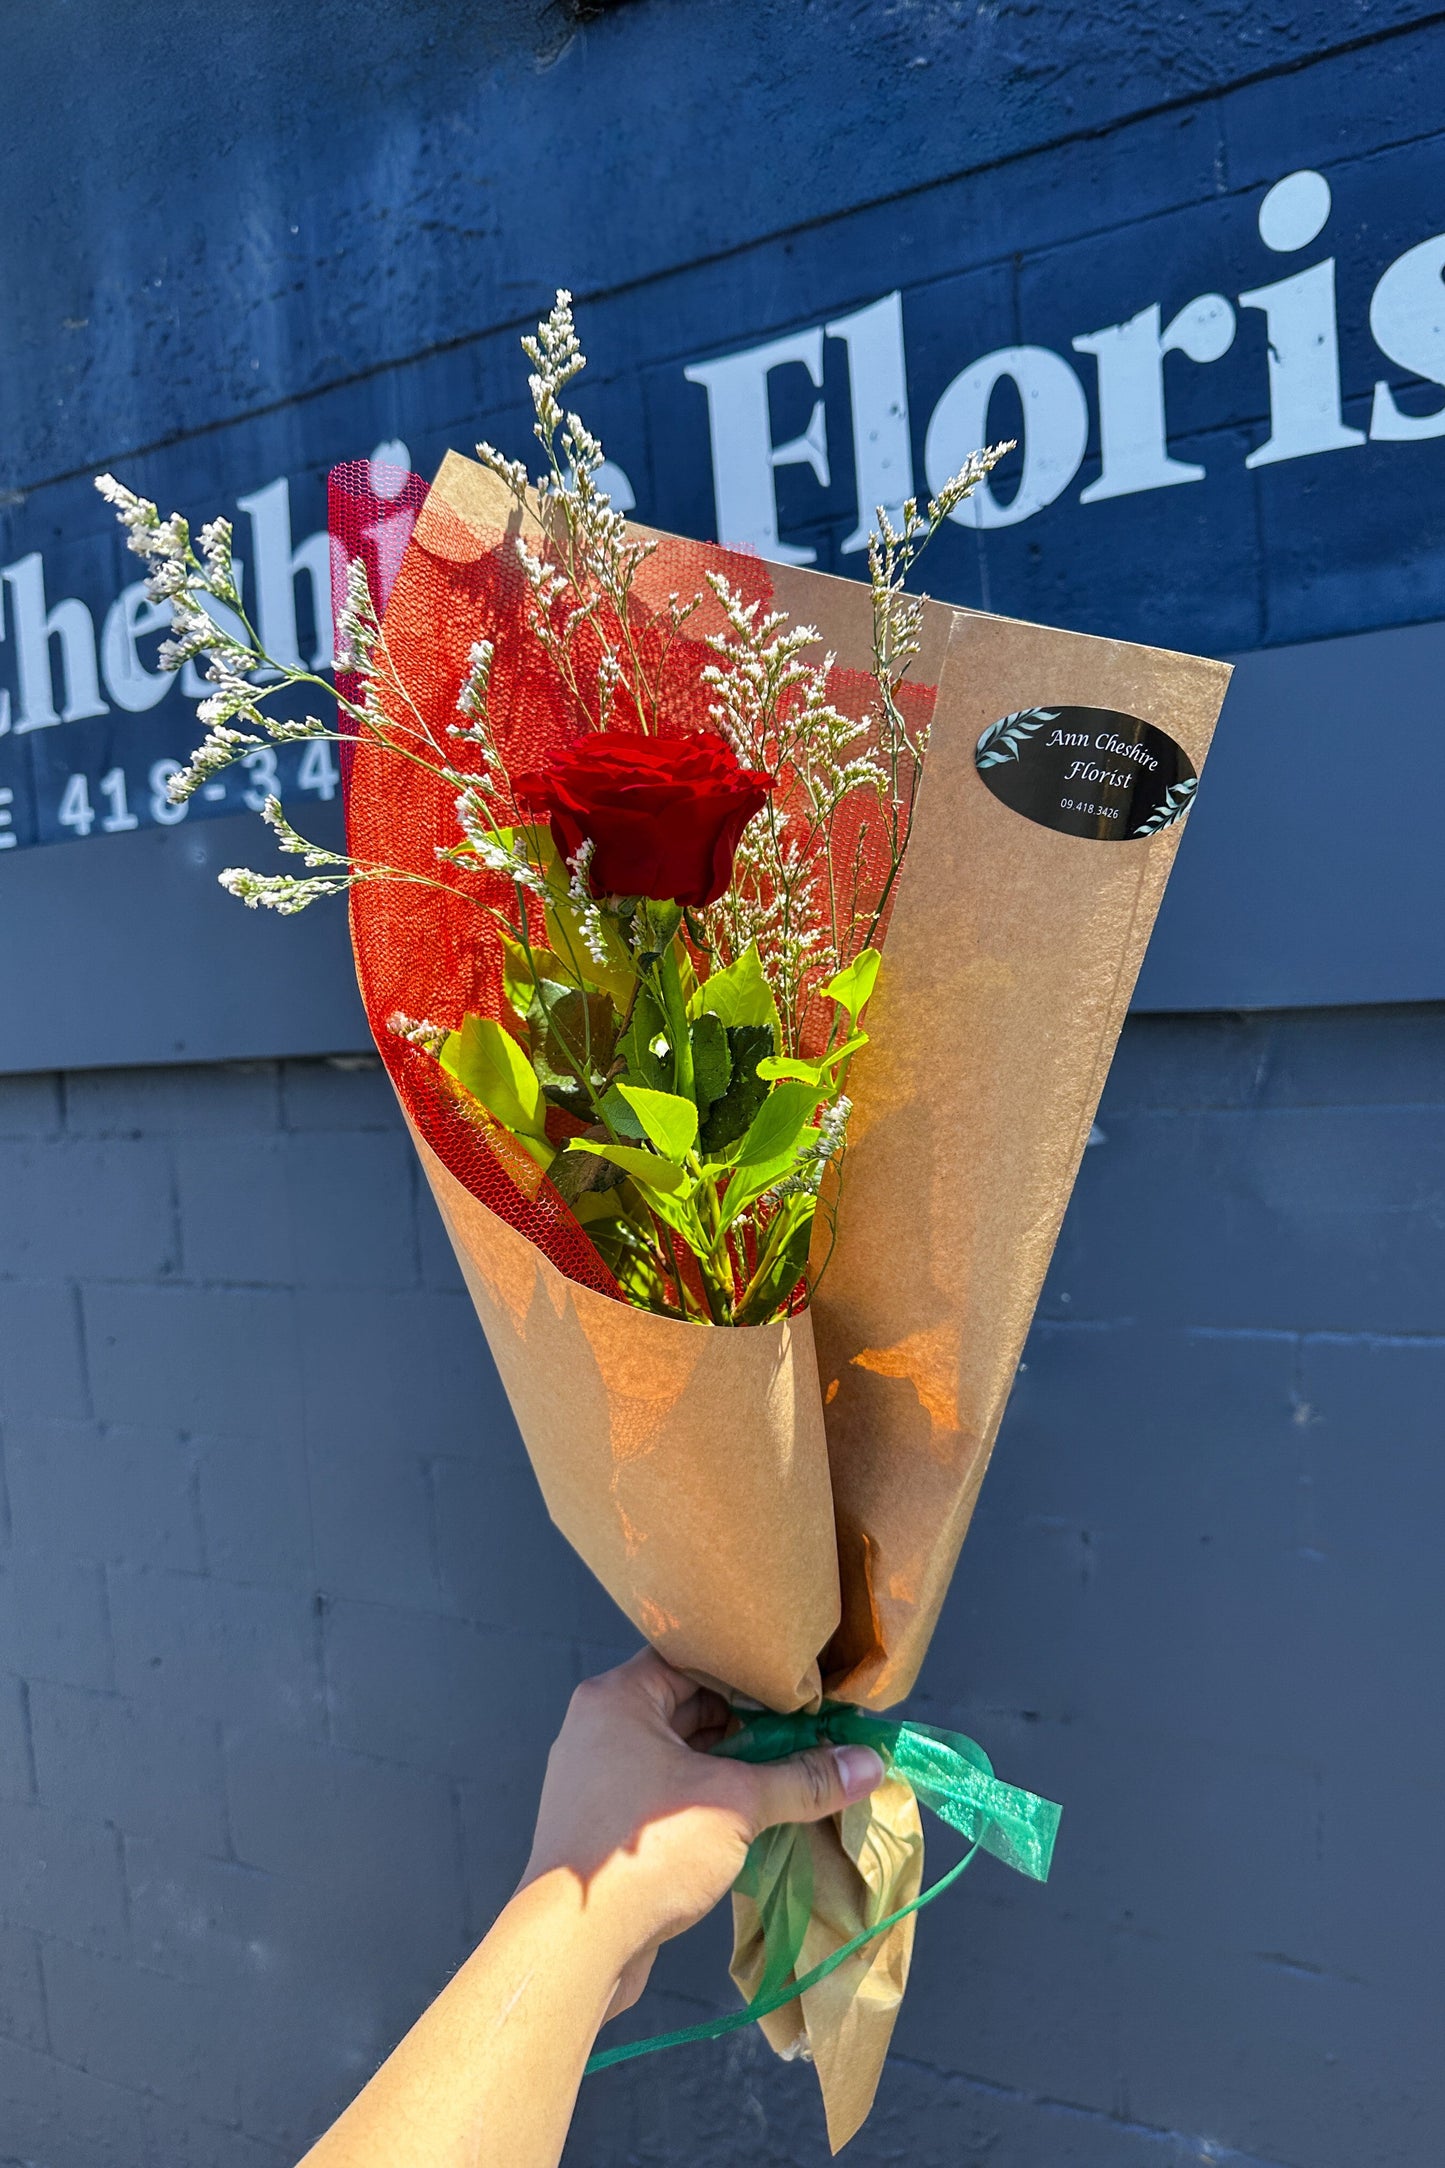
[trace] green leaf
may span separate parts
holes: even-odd
[[[573,1203],[574,1214],[583,1225],[592,1227],[612,1221],[625,1214],[626,1208],[619,1193],[621,1180],[620,1170],[605,1167],[605,1163],[597,1162],[597,1166],[616,1177],[615,1183],[605,1189],[594,1186],[578,1193]],[[572,1155],[563,1153],[558,1156],[564,1166],[570,1162],[583,1165],[587,1155]]]
[[[654,1042],[666,1041],[665,1017],[661,1006],[647,987],[638,987],[628,1026],[618,1046],[629,1080],[655,1090],[668,1090],[672,1082],[672,1066],[670,1052],[660,1054],[654,1050]]]
[[[565,893],[568,882],[568,874],[546,821],[524,823],[499,832],[508,847],[518,847],[539,870],[549,885]]]
[[[544,1065],[556,1080],[578,1088],[579,1073],[598,1083],[612,1067],[617,1025],[613,1004],[606,994],[572,987],[544,978],[536,988],[527,1015],[532,1056],[540,1074]]]
[[[608,994],[621,1012],[626,1011],[638,979],[630,955],[615,922],[603,912],[599,922],[606,961],[600,963],[592,956],[583,933],[579,914],[567,900],[553,892],[545,906],[544,919],[549,942],[563,964],[566,976]]]
[[[594,1204],[592,1192],[580,1199],[577,1213],[592,1244],[612,1272],[626,1298],[639,1308],[677,1312],[667,1299],[666,1289],[659,1271],[650,1227],[644,1231],[635,1223],[626,1206],[617,1203],[617,1191]]]
[[[576,1214],[584,1198],[610,1196],[624,1180],[620,1170],[590,1156],[558,1151],[548,1170],[554,1186]]]
[[[873,993],[881,962],[881,953],[875,949],[866,948],[849,964],[835,975],[822,990],[824,996],[837,1002],[848,1014],[851,1024],[861,1015]]]
[[[793,1142],[770,1159],[738,1168],[720,1170],[729,1174],[723,1203],[722,1224],[724,1228],[730,1227],[753,1202],[788,1176],[798,1164],[803,1155],[815,1144],[820,1132],[816,1127],[809,1125],[802,1128]]]
[[[622,1096],[617,1085],[613,1083],[599,1101],[599,1113],[618,1135],[642,1142],[646,1134],[635,1111]]]
[[[790,1199],[775,1222],[758,1269],[738,1308],[735,1322],[744,1325],[767,1323],[783,1306],[807,1268],[815,1209],[813,1197]]]
[[[663,1157],[680,1166],[697,1140],[698,1115],[696,1106],[691,1100],[676,1094],[630,1085],[624,1082],[617,1087],[622,1098],[632,1107],[648,1138]]]
[[[638,945],[637,961],[640,968],[645,970],[656,963],[672,946],[682,921],[682,909],[674,902],[644,898],[639,900],[633,924],[633,936]]]
[[[771,1057],[775,1041],[772,1027],[766,1024],[745,1024],[726,1027],[726,1038],[731,1068],[730,1080],[723,1096],[715,1101],[700,1131],[700,1145],[709,1158],[725,1150],[745,1134],[767,1095],[767,1085],[757,1072],[763,1057]]]
[[[810,1062],[783,1057],[770,1057],[758,1063],[758,1075],[767,1081],[792,1080],[809,1083],[818,1095],[831,1094],[834,1087],[833,1071],[869,1042],[867,1033],[855,1032],[850,1038],[815,1062]]]
[[[690,1014],[715,1014],[728,1027],[746,1025],[769,1027],[776,1046],[779,1030],[779,1019],[775,1000],[762,969],[757,947],[754,942],[725,970],[713,973],[700,987],[690,1003]]]
[[[807,1082],[816,1089],[822,1089],[823,1064],[784,1057],[772,1056],[758,1062],[758,1076],[765,1082],[792,1081]]]
[[[567,974],[568,967],[553,950],[534,944],[529,965],[527,949],[504,934],[502,938],[504,996],[517,1015],[524,1020],[536,993],[535,976],[561,982]]]
[[[811,1084],[803,1082],[783,1082],[772,1089],[750,1125],[734,1158],[734,1164],[741,1167],[770,1163],[794,1149],[817,1104],[819,1094]]]
[[[700,1111],[705,1112],[724,1096],[731,1078],[732,1064],[729,1048],[729,1035],[721,1021],[715,1014],[708,1012],[693,1018],[689,1027],[694,1073],[694,1093]]]
[[[731,1225],[748,1205],[791,1172],[800,1155],[815,1142],[818,1132],[811,1120],[819,1095],[811,1083],[785,1082],[774,1086],[748,1130],[738,1151],[717,1171],[729,1173],[723,1213],[725,1224]]]
[[[441,1066],[506,1129],[522,1139],[545,1139],[545,1104],[540,1083],[528,1058],[516,1041],[493,1019],[468,1014],[459,1032],[450,1034],[440,1053]]]
[[[590,1153],[618,1167],[641,1187],[667,1194],[680,1190],[689,1178],[683,1168],[645,1148],[573,1137],[568,1143],[567,1152]]]

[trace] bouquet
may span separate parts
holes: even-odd
[[[342,745],[346,851],[308,842],[272,797],[263,818],[300,871],[223,873],[242,902],[287,914],[345,892],[367,1012],[554,1520],[640,1630],[669,1660],[730,1695],[739,1723],[723,1750],[765,1759],[826,1736],[876,1745],[889,1773],[871,1800],[826,1825],[766,1832],[735,1890],[734,1974],[747,2005],[695,2034],[758,2020],[777,2051],[814,2060],[835,2150],[867,2116],[906,1979],[923,1888],[920,1801],[980,1847],[1040,1880],[1047,1872],[1059,1810],[998,1780],[972,1741],[881,1716],[911,1689],[951,1577],[1228,675],[1220,665],[948,609],[907,590],[919,554],[1009,446],[978,452],[930,502],[878,517],[864,586],[633,527],[601,488],[602,447],[564,398],[583,361],[565,293],[525,347],[542,476],[482,444],[476,463],[449,454],[434,482],[354,464],[332,474],[336,720],[284,712],[277,695],[329,686],[266,655],[244,610],[224,521],[190,531],[108,477],[100,479],[175,619],[168,663],[207,658],[206,738],[170,788],[177,801],[255,747],[329,735]]]

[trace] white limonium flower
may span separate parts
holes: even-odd
[[[307,868],[338,868],[340,872],[299,875],[263,875],[246,868],[228,867],[218,877],[221,887],[251,908],[267,908],[281,915],[294,915],[315,901],[345,892],[359,880],[371,877],[366,869],[354,867],[347,857],[313,843],[300,834],[286,817],[279,800],[271,794],[261,808],[261,816],[283,852],[300,857]]]
[[[120,521],[128,530],[133,531],[145,525],[154,525],[158,520],[157,506],[130,489],[107,471],[95,477],[95,488],[115,510]]]
[[[530,486],[530,479],[524,462],[507,459],[498,449],[486,441],[476,443],[475,449],[478,461],[501,481],[516,498],[525,499]]]
[[[187,521],[178,513],[172,513],[164,519],[159,519],[146,537],[145,551],[151,558],[176,563],[184,563],[189,545],[189,530]]]
[[[494,657],[494,643],[489,639],[483,638],[474,643],[469,652],[467,673],[457,700],[457,711],[468,718],[475,718],[485,712],[489,683]]]
[[[232,557],[232,526],[229,520],[219,517],[203,525],[200,538],[202,555],[206,569],[206,583],[210,592],[221,600],[239,608],[240,596],[235,584]]]
[[[469,784],[457,797],[455,804],[458,822],[465,838],[468,852],[485,870],[505,876],[517,886],[545,899],[547,893],[545,881],[522,852],[504,840],[476,784]],[[447,858],[457,854],[440,848],[437,856]]]
[[[577,913],[581,933],[589,954],[595,963],[605,966],[609,958],[601,912],[591,890],[590,869],[595,853],[595,840],[587,837],[579,846],[575,854],[566,861],[569,874],[568,899]]]
[[[243,716],[248,723],[260,728],[265,720],[256,706],[253,689],[248,681],[228,670],[223,670],[218,679],[218,689],[201,701],[197,709],[197,719],[204,729],[209,730]]]
[[[146,597],[150,601],[171,601],[186,592],[190,577],[185,561],[172,557],[151,560],[151,568],[144,584]]]
[[[360,674],[369,672],[380,629],[364,561],[356,556],[348,565],[346,591],[336,624],[336,661],[337,667]]]
[[[175,555],[177,516],[162,524],[156,505],[120,483],[113,475],[106,473],[96,477],[95,484],[98,491],[115,510],[128,535],[128,547],[136,554],[143,557]]]
[[[610,727],[618,687],[624,677],[620,659],[610,647],[603,651],[598,666],[599,727],[604,731]]]
[[[280,915],[294,915],[323,897],[344,893],[353,883],[353,875],[299,877],[287,875],[262,875],[243,868],[225,868],[218,876],[219,885],[250,908],[268,908]]]
[[[275,743],[289,743],[315,739],[319,737],[341,742],[339,734],[331,730],[319,719],[313,716],[288,719],[262,715],[261,722]]]
[[[510,863],[511,854],[497,836],[494,819],[475,785],[471,785],[459,793],[455,801],[458,824],[468,845],[491,870],[506,870]]]
[[[239,609],[240,601],[231,564],[231,524],[222,518],[208,523],[202,532],[203,567],[192,552],[188,522],[177,512],[162,519],[154,503],[131,491],[108,473],[95,478],[97,490],[114,508],[127,533],[129,549],[147,561],[146,595],[151,601],[169,601],[172,611],[171,638],[161,645],[158,659],[161,669],[174,671],[205,653],[229,673],[254,670],[260,658],[249,645],[235,639],[212,618],[200,597],[208,595]]]
[[[529,387],[537,417],[533,432],[544,441],[563,423],[560,395],[568,383],[587,365],[576,336],[572,313],[572,293],[559,288],[552,310],[539,325],[536,337],[526,336],[520,342],[524,355],[533,365],[535,373],[529,377]]]
[[[281,850],[289,854],[301,856],[308,869],[324,866],[346,866],[351,862],[344,856],[312,843],[298,832],[286,817],[279,799],[273,794],[268,796],[261,810],[261,818],[272,831]]]
[[[845,1095],[840,1095],[836,1102],[826,1111],[820,1124],[820,1134],[816,1150],[827,1159],[835,1157],[845,1141],[847,1125],[852,1111],[852,1101]]]
[[[574,478],[584,474],[591,476],[603,464],[604,454],[601,442],[586,426],[581,417],[569,411],[566,417],[564,439],[574,473]]]
[[[423,1019],[414,1018],[399,1010],[387,1018],[387,1029],[396,1036],[434,1056],[438,1055],[450,1034],[448,1027]]]
[[[821,1116],[815,1141],[800,1154],[790,1175],[767,1194],[768,1201],[779,1202],[801,1195],[817,1197],[827,1165],[843,1151],[852,1104],[846,1095],[842,1095]]]
[[[259,659],[253,651],[224,630],[196,600],[191,589],[187,587],[170,597],[172,610],[171,638],[162,643],[158,658],[162,670],[177,670],[185,663],[203,654],[208,654],[234,672],[244,672],[255,668]]]
[[[493,742],[488,707],[488,693],[495,652],[491,639],[483,638],[475,642],[469,651],[467,673],[463,680],[455,707],[463,722],[447,726],[449,736],[477,744],[481,748],[487,767],[498,770],[501,764]]]
[[[194,752],[188,765],[170,776],[166,784],[166,796],[170,803],[178,805],[188,801],[202,784],[228,767],[244,753],[264,743],[264,739],[222,723],[213,725],[203,742]]]

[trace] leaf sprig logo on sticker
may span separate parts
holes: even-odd
[[[1059,711],[1031,707],[1006,716],[984,730],[978,742],[976,761],[980,770],[1003,765],[1010,761],[1018,761],[1023,747],[1044,724],[1056,721]]]

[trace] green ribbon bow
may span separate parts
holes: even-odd
[[[921,1803],[971,1841],[969,1851],[925,1892],[848,1941],[801,1977],[794,1976],[812,1908],[810,1875],[798,1868],[810,1855],[794,1843],[788,1826],[766,1830],[751,1844],[736,1886],[757,1904],[763,1931],[764,1969],[756,1994],[744,2008],[691,2027],[598,2051],[587,2062],[585,2075],[667,2047],[713,2039],[746,2027],[805,1993],[867,1944],[943,1893],[967,1869],[980,1848],[1029,1878],[1044,1881],[1048,1876],[1061,1810],[1057,1804],[999,1781],[984,1750],[964,1735],[909,1722],[885,1719],[839,1702],[810,1713],[756,1712],[712,1751],[722,1756],[757,1763],[776,1761],[818,1745],[858,1744],[874,1749],[892,1774],[906,1779]]]

